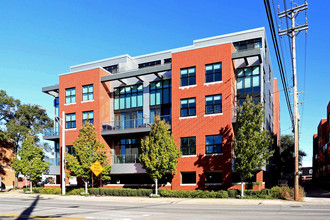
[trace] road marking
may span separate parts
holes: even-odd
[[[0,213],[0,217],[18,217],[30,219],[38,219],[55,220],[87,220],[85,219],[93,220],[99,220],[101,219],[84,218],[77,218],[61,217],[51,217],[39,216],[27,215],[11,214],[4,213]]]

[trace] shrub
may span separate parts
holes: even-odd
[[[132,189],[128,188],[120,189],[104,188],[98,189],[100,188],[93,188],[95,189],[90,189],[88,190],[90,194],[99,195],[101,194],[107,196],[149,196],[154,191],[151,189]]]
[[[78,189],[73,189],[68,191],[66,194],[67,195],[80,195],[85,192],[85,189],[83,188],[76,188]]]
[[[252,184],[253,186],[257,185],[261,185],[263,183],[259,182],[253,182]]]
[[[276,186],[270,189],[270,194],[271,198],[276,199],[280,199],[281,197],[281,193],[282,187],[278,186]]]
[[[40,194],[61,194],[61,189],[59,188],[48,188],[47,187],[43,188],[41,191],[40,189]]]
[[[40,193],[40,189],[41,190],[45,187],[33,187],[32,190],[33,193]],[[23,188],[23,192],[29,192],[30,190],[29,186],[28,188]]]
[[[237,194],[238,196],[238,191],[236,189],[232,189],[227,191],[228,192],[228,196],[231,198],[236,198]]]
[[[227,191],[222,191],[224,190],[218,191],[212,191],[194,190],[190,190],[192,191],[178,190],[160,189],[159,192],[160,196],[163,197],[182,198],[228,198],[228,194]]]

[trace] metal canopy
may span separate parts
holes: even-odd
[[[55,84],[55,85],[44,87],[42,88],[42,92],[43,92],[50,95],[55,96],[53,97],[58,97],[59,95],[59,84]]]
[[[247,66],[248,64],[249,66],[249,60],[248,58],[254,57],[258,57],[260,63],[262,63],[261,55],[261,51],[260,48],[256,48],[254,49],[249,50],[234,52],[236,53],[232,53],[232,58],[233,60],[238,59],[243,59]]]
[[[143,82],[144,80],[140,77],[143,76],[152,74],[154,75],[158,78],[160,79],[164,78],[159,74],[159,72],[163,72],[171,70],[171,64],[164,64],[166,65],[161,65],[152,67],[135,70],[119,73],[113,74],[106,76],[101,77],[101,82],[106,82],[113,81],[117,80],[125,84],[126,83],[122,80],[124,79],[133,78],[139,79],[138,80]]]

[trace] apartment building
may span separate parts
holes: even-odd
[[[242,104],[247,95],[252,96],[255,103],[262,102],[265,108],[265,121],[262,128],[268,130],[272,136],[279,137],[279,106],[277,82],[274,78],[264,27],[245,31],[196,40],[189,46],[134,57],[124,55],[88,63],[72,66],[69,73],[60,74],[58,84],[42,88],[42,91],[54,97],[54,111],[57,118],[65,116],[65,150],[72,153],[72,144],[84,122],[88,121],[94,124],[99,139],[107,146],[112,165],[111,179],[104,187],[146,187],[153,183],[147,175],[138,160],[140,139],[148,135],[153,119],[157,115],[166,121],[183,156],[179,160],[176,175],[168,174],[160,181],[161,187],[186,190],[203,189],[215,189],[237,187],[238,178],[233,168],[233,144],[237,105]],[[54,141],[57,161],[60,157],[61,141],[60,131],[62,127],[55,123],[55,127],[44,132],[44,139]],[[256,174],[254,181],[265,183],[263,173],[270,168],[266,167]],[[60,176],[58,162],[50,167],[49,174]]]
[[[317,130],[317,134],[313,134],[313,180],[324,181],[329,181],[330,179],[330,100],[327,106],[327,113],[326,111],[327,118],[321,120],[318,126]]]

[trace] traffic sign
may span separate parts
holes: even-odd
[[[96,176],[98,176],[103,170],[103,168],[99,161],[96,161],[90,168],[95,175]]]

